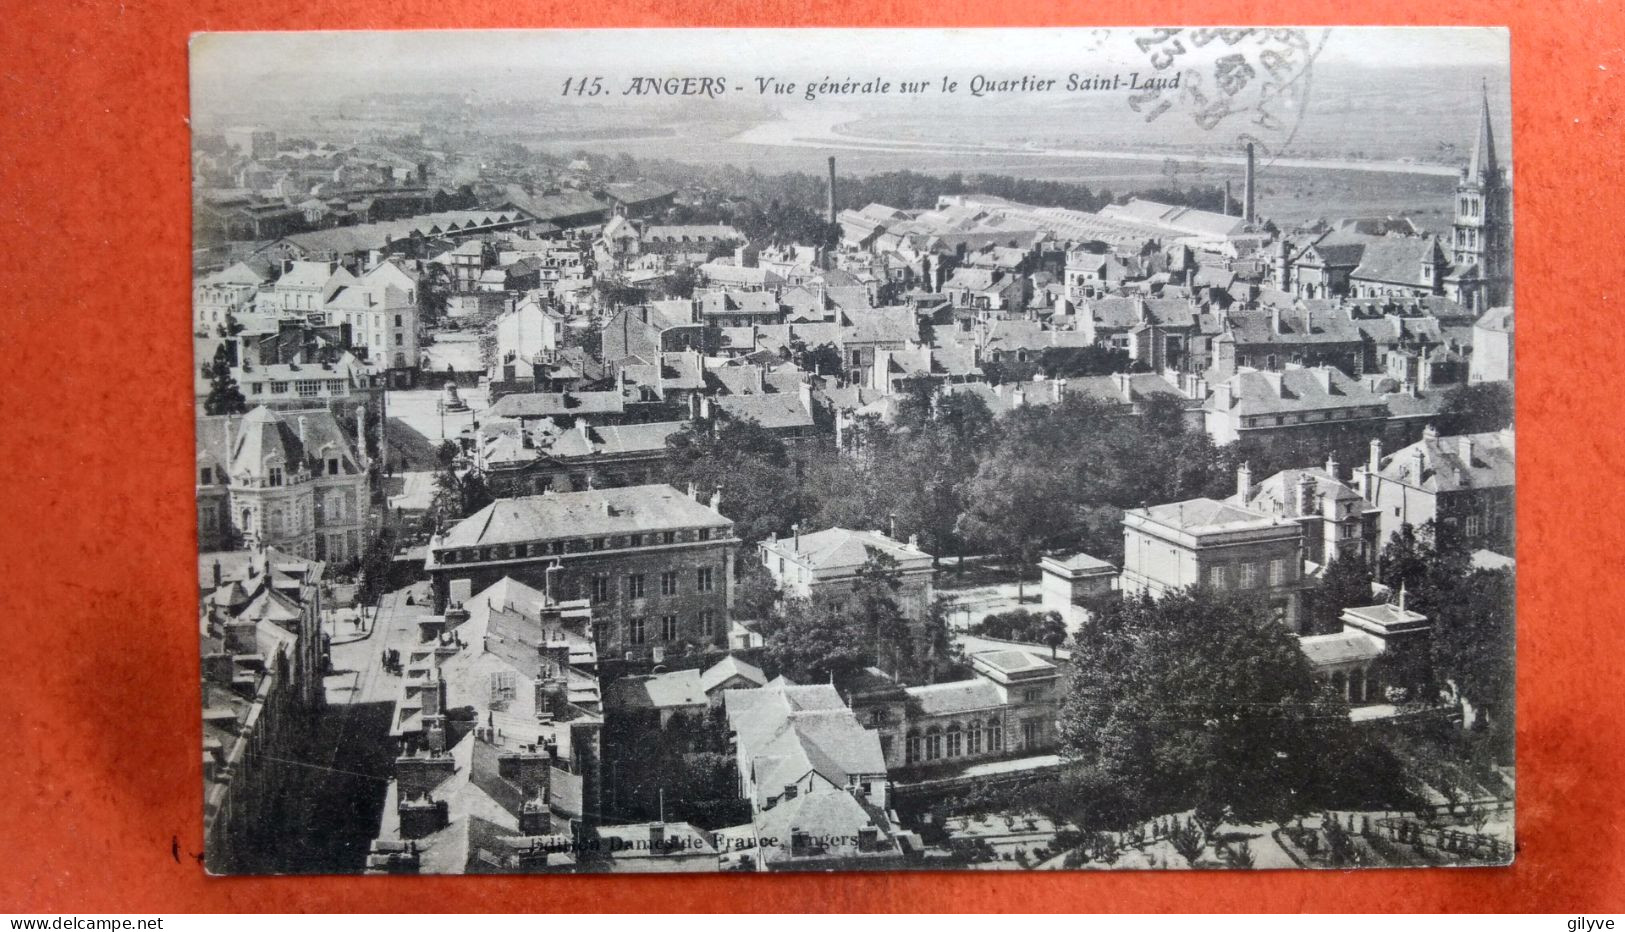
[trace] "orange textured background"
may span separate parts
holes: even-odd
[[[966,909],[1179,910],[1531,910],[1565,912],[1625,909],[1625,780],[1620,780],[1624,580],[1619,500],[1625,440],[1617,373],[1622,370],[1619,230],[1625,143],[1619,89],[1625,16],[1616,2],[1426,4],[1407,0],[1264,2],[1161,0],[1116,5],[978,0],[851,3],[721,0],[609,4],[420,0],[373,2],[59,0],[8,3],[0,36],[0,342],[5,388],[0,395],[0,625],[0,732],[5,737],[0,909],[144,912],[222,910]],[[170,837],[197,851],[201,832],[194,560],[186,39],[192,30],[235,29],[722,25],[809,26],[1143,25],[1154,24],[1503,24],[1512,27],[1519,317],[1520,577],[1519,859],[1511,869],[1313,873],[917,874],[752,877],[346,878],[208,879],[191,859],[171,861]]]

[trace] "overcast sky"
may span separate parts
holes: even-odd
[[[1042,74],[1146,68],[1148,55],[1132,41],[1145,29],[1021,29],[961,30],[669,30],[220,33],[197,36],[192,44],[193,103],[203,111],[248,100],[380,91],[471,91],[509,97],[553,93],[553,84],[568,74],[600,74],[611,79],[634,75],[716,74],[743,81],[759,74],[787,75],[795,79],[887,77],[891,79],[1019,70]],[[1500,73],[1508,64],[1508,33],[1503,29],[1483,27],[1341,27],[1331,30],[1319,61],[1342,64],[1479,66]],[[1217,42],[1206,50],[1217,55]]]

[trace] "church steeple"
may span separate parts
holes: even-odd
[[[1498,166],[1492,129],[1486,81],[1482,89],[1480,122],[1478,132],[1474,141],[1467,172],[1469,178],[1483,184],[1499,179],[1500,171]]]
[[[1468,309],[1479,313],[1504,303],[1510,298],[1511,262],[1511,198],[1506,174],[1497,157],[1486,83],[1482,89],[1478,125],[1468,162],[1461,169],[1455,193],[1455,213],[1450,243],[1458,292],[1455,296]]]

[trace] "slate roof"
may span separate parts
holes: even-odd
[[[969,680],[910,687],[906,691],[911,700],[918,704],[921,714],[927,716],[941,716],[965,714],[1002,707],[1004,703],[1001,692],[995,684],[981,677]]]
[[[635,710],[654,710],[659,711],[703,707],[709,703],[698,670],[688,669],[651,675],[621,677],[610,684],[608,702],[617,707]]]
[[[1230,387],[1231,405],[1226,411],[1245,416],[1332,410],[1353,407],[1381,406],[1382,400],[1333,367],[1289,368],[1278,372],[1240,371],[1220,384]],[[1216,394],[1209,402],[1217,411],[1220,401]]]
[[[1422,440],[1384,457],[1379,465],[1380,475],[1434,492],[1450,492],[1471,489],[1510,487],[1515,484],[1515,438],[1512,430],[1447,437],[1438,436],[1429,429]],[[1420,454],[1420,475],[1418,475],[1418,454]],[[1470,445],[1471,459],[1466,457]]]
[[[877,733],[862,726],[831,684],[793,685],[780,678],[759,689],[724,691],[724,702],[730,728],[734,733],[742,759],[755,768],[760,802],[815,771],[835,786],[844,788],[850,775],[887,773]]]
[[[732,653],[700,673],[700,688],[708,694],[721,684],[735,677],[741,677],[754,683],[758,687],[765,686],[768,681],[761,669],[750,663],[739,658]]]
[[[920,550],[911,548],[877,531],[834,527],[820,531],[769,541],[764,546],[789,555],[794,555],[798,561],[816,570],[855,570],[866,563],[871,549],[882,552],[905,564],[931,557]]]
[[[1363,662],[1373,660],[1383,652],[1384,646],[1380,640],[1363,632],[1346,632],[1302,637],[1299,641],[1299,647],[1311,665],[1319,667],[1354,662]]]
[[[284,469],[291,470],[298,464],[309,470],[335,455],[346,474],[358,474],[359,468],[354,447],[331,412],[324,409],[281,414],[262,405],[244,415],[199,416],[196,420],[196,442],[199,462],[229,468],[230,474],[260,476],[265,474],[267,458],[280,458]],[[305,440],[300,440],[299,425],[304,422]],[[228,433],[232,442],[230,451],[225,447]]]
[[[617,389],[612,391],[515,393],[502,396],[489,410],[489,416],[511,418],[535,418],[555,416],[586,416],[623,413],[625,406],[625,395]]]
[[[1184,328],[1196,325],[1198,311],[1187,299],[1175,298],[1106,296],[1108,297],[1085,300],[1080,308],[1080,315],[1087,314],[1092,318],[1097,329],[1128,330],[1141,323],[1142,307],[1145,319],[1168,328]]]
[[[1206,237],[1228,237],[1242,233],[1246,226],[1245,218],[1186,207],[1169,205],[1135,197],[1129,203],[1108,205],[1099,212],[1102,217],[1126,219],[1190,235]]]
[[[558,538],[655,531],[693,527],[731,528],[732,522],[713,509],[698,502],[668,485],[658,484],[500,499],[460,522],[431,544],[431,550]]]
[[[1226,317],[1237,344],[1278,344],[1359,343],[1362,337],[1361,327],[1346,314],[1335,310],[1318,312],[1313,308],[1280,309],[1278,316],[1279,329],[1276,328],[1277,315],[1270,309],[1231,311]]]
[[[767,291],[743,292],[712,291],[705,293],[698,298],[702,315],[759,315],[777,317],[782,310],[775,295]]]
[[[1365,280],[1422,285],[1421,270],[1424,260],[1442,266],[1445,260],[1437,240],[1432,237],[1380,237],[1365,246],[1358,266],[1351,272],[1351,277]]]
[[[814,423],[812,413],[803,407],[799,393],[778,392],[759,394],[718,396],[710,400],[713,405],[728,416],[737,419],[754,421],[764,429],[788,429],[812,427]]]
[[[1151,506],[1138,511],[1157,523],[1188,531],[1220,530],[1240,525],[1249,525],[1273,521],[1267,515],[1226,502],[1203,497],[1179,502]]]
[[[1299,518],[1298,491],[1302,479],[1306,477],[1312,481],[1315,505],[1311,514],[1321,514],[1317,503],[1328,498],[1337,501],[1362,501],[1358,494],[1321,468],[1283,470],[1267,478],[1253,489],[1245,502],[1245,506],[1260,513]]]
[[[844,324],[840,331],[840,340],[844,343],[904,343],[918,339],[919,330],[915,314],[911,308],[901,307],[870,308],[866,306],[843,309]]]

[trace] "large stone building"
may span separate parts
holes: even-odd
[[[477,592],[507,575],[562,598],[587,598],[593,607],[598,650],[603,655],[660,661],[669,652],[724,646],[733,591],[736,542],[731,521],[716,511],[716,497],[706,504],[667,485],[647,485],[501,499],[430,539],[425,567],[431,579],[436,612],[446,611],[456,592]]]
[[[1435,520],[1443,532],[1456,535],[1469,547],[1511,555],[1515,536],[1515,438],[1512,429],[1442,438],[1430,425],[1421,440],[1384,457],[1380,442],[1373,441],[1368,464],[1354,471],[1354,480],[1364,498],[1380,511],[1381,539],[1385,541],[1407,524],[1417,528]]]
[[[277,817],[278,803],[292,776],[288,764],[303,732],[304,713],[322,704],[326,646],[320,625],[324,565],[275,551],[234,551],[199,555],[199,568],[203,730],[204,826],[209,869],[219,873],[264,868],[260,857],[272,833],[287,828]]]
[[[262,405],[244,415],[200,416],[196,422],[196,478],[200,551],[269,546],[300,557],[342,563],[360,558],[369,499],[366,463],[332,413],[322,410],[283,414]]]
[[[1215,385],[1205,408],[1207,433],[1220,445],[1250,438],[1266,442],[1278,438],[1324,435],[1352,426],[1380,434],[1389,413],[1385,401],[1333,366],[1322,365],[1311,368],[1289,366],[1281,371],[1242,370]]]
[[[879,531],[836,528],[784,538],[771,537],[758,545],[760,561],[785,594],[808,599],[818,596],[837,598],[850,592],[859,581],[859,574],[873,555],[884,555],[896,561],[900,584],[896,592],[897,603],[908,618],[918,619],[923,617],[933,598],[934,558],[919,547],[915,538],[904,544]]]
[[[1252,483],[1250,469],[1245,464],[1238,470],[1237,493],[1230,501],[1257,513],[1293,519],[1302,526],[1305,559],[1322,567],[1334,559],[1353,560],[1363,564],[1374,564],[1378,554],[1380,525],[1378,509],[1363,499],[1356,490],[1338,478],[1338,464],[1329,458],[1324,467],[1283,470],[1257,484]]]
[[[1199,498],[1190,500],[1129,510],[1124,516],[1125,554],[1120,586],[1126,596],[1146,593],[1156,597],[1177,589],[1199,585],[1218,590],[1254,591],[1268,601],[1280,623],[1297,632],[1303,619],[1302,594],[1307,582],[1303,573],[1304,550],[1303,529],[1292,517],[1264,513],[1227,502]]]

